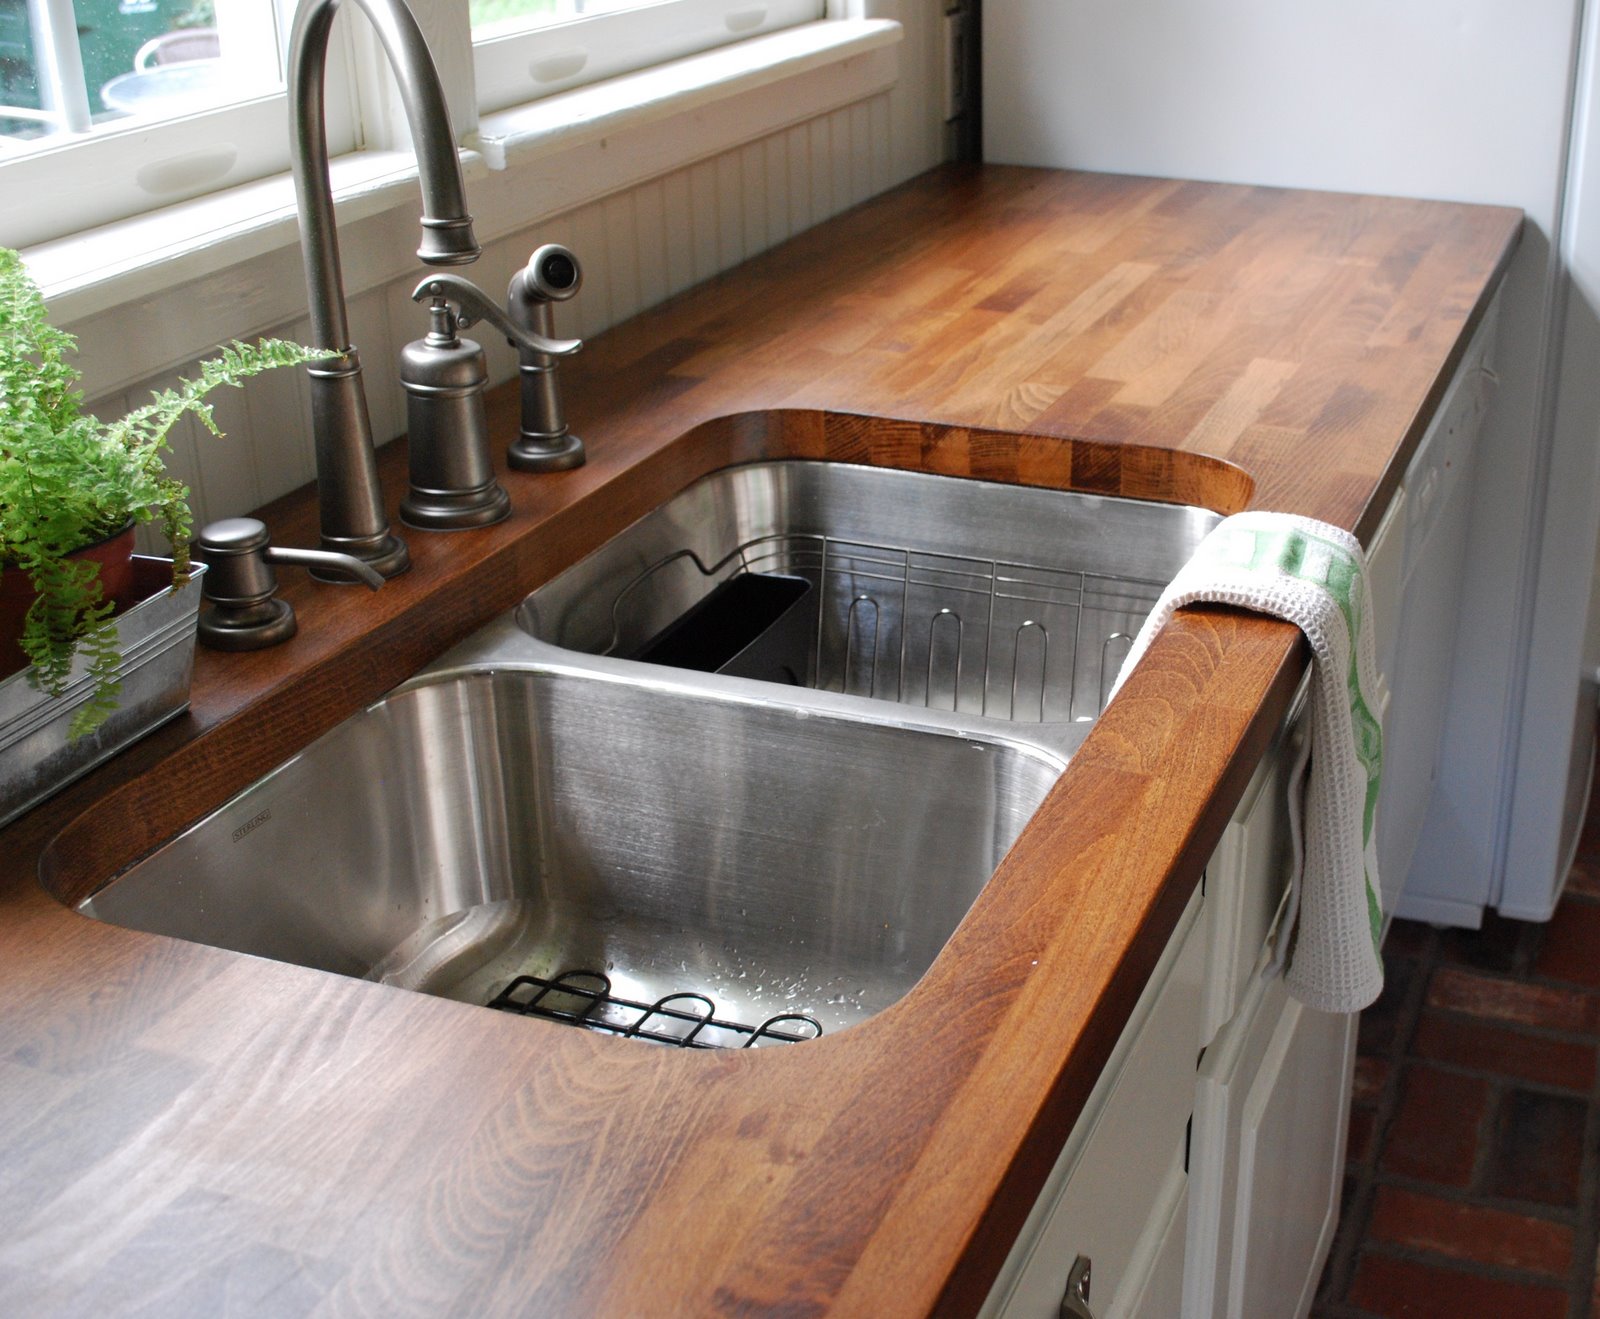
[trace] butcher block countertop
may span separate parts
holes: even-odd
[[[589,465],[559,476],[507,476],[515,512],[499,527],[447,536],[407,532],[415,567],[374,594],[282,575],[302,628],[292,643],[252,655],[198,654],[192,711],[0,834],[0,1311],[12,1314],[922,1315],[971,1313],[981,1302],[1308,663],[1292,628],[1218,608],[1181,612],[1106,713],[925,978],[898,1004],[861,1025],[804,1046],[730,1053],[659,1049],[92,922],[66,907],[705,472],[762,457],[825,458],[1317,516],[1369,537],[1516,245],[1522,217],[1509,209],[1013,168],[949,166],[918,178],[599,337],[563,372],[573,427],[589,444]],[[315,544],[310,494],[298,492],[263,512],[278,544]],[[490,402],[497,436],[513,433],[515,399],[503,389]],[[404,491],[404,453],[381,456],[390,499]]]

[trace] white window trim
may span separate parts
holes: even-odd
[[[469,203],[484,243],[633,184],[887,90],[896,79],[900,24],[882,19],[820,20],[487,116],[461,153]],[[286,257],[299,243],[291,181],[285,174],[30,248],[23,254],[58,323],[67,328],[122,307],[129,333],[147,336],[151,349],[104,375],[94,362],[83,360],[86,390],[92,398],[131,385],[236,335],[249,335],[304,313],[304,286],[281,277]],[[332,173],[340,225],[371,217],[396,241],[343,245],[349,296],[415,271],[416,169],[408,151],[362,151],[334,160]],[[274,275],[253,280],[243,268],[265,258]]]

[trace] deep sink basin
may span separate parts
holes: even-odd
[[[481,1004],[509,1005],[619,1033],[709,1045],[767,1044],[842,1029],[894,1003],[923,975],[1083,739],[1139,621],[1217,516],[1200,510],[831,464],[783,462],[728,469],[697,482],[378,704],[352,718],[80,905],[85,914],[119,924]],[[811,585],[787,626],[792,686],[627,659],[738,572],[779,572]]]
[[[81,906],[102,920],[484,1004],[517,975],[608,974],[613,995],[647,1003],[682,990],[711,995],[718,1019],[755,1025],[778,1013],[804,1012],[832,1031],[893,1003],[923,974],[1065,763],[1038,749],[932,727],[914,728],[559,669],[454,675],[405,689],[354,717]]]

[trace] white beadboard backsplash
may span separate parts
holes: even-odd
[[[570,211],[489,246],[468,275],[495,295],[539,243],[558,242],[569,245],[583,263],[584,283],[576,298],[555,308],[558,334],[589,337],[937,163],[941,128],[933,117],[920,113],[917,133],[899,132],[893,93],[884,93]],[[219,441],[188,419],[172,432],[169,470],[191,487],[195,525],[248,511],[315,478],[304,374],[284,369],[249,381],[247,388],[214,394],[216,418],[228,437]],[[405,431],[405,403],[396,372],[399,348],[426,332],[426,313],[409,299],[420,271],[349,298],[351,336],[361,355],[374,435],[381,444]],[[116,415],[193,370],[192,365],[146,381],[138,388],[90,401],[101,417]],[[493,384],[515,376],[515,354],[497,335],[481,335]],[[268,332],[309,343],[310,322],[299,318]],[[144,527],[147,552],[163,552],[160,536]]]

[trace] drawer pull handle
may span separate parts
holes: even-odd
[[[1091,1262],[1088,1257],[1079,1255],[1075,1260],[1070,1273],[1066,1290],[1060,1306],[1059,1319],[1095,1319],[1089,1307],[1091,1275]]]

